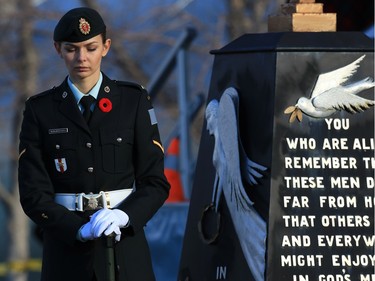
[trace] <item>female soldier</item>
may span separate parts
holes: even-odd
[[[54,31],[54,46],[66,65],[68,75],[61,85],[30,98],[26,101],[19,148],[19,179],[20,201],[25,212],[43,231],[43,255],[42,280],[51,281],[80,281],[105,280],[105,244],[101,238],[114,233],[116,237],[115,254],[117,281],[154,280],[149,250],[143,229],[147,222],[162,205],[168,196],[170,187],[164,175],[164,154],[159,135],[156,118],[146,90],[137,84],[110,80],[101,70],[101,62],[110,49],[111,40],[106,38],[106,26],[98,12],[88,8],[77,8],[69,11],[59,21]]]

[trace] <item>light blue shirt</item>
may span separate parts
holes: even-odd
[[[81,98],[84,96],[85,96],[72,82],[68,76],[67,82],[77,102],[77,104],[80,110],[82,111],[83,109],[80,103]],[[102,83],[103,77],[101,72],[100,75],[100,76],[98,81],[94,87],[90,90],[88,94],[92,96],[96,99],[97,99],[99,93],[100,87]],[[94,104],[90,107],[92,111],[95,105]]]

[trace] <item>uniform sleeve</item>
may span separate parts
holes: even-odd
[[[45,231],[47,231],[55,237],[71,244],[76,242],[76,235],[79,228],[85,222],[82,218],[71,212],[64,207],[54,202],[54,189],[44,163],[41,147],[42,144],[41,131],[36,112],[33,108],[32,101],[28,100],[26,103],[20,136],[19,153],[18,179],[19,183],[20,201],[24,212],[39,226]]]
[[[128,214],[130,219],[130,225],[126,231],[134,233],[142,229],[151,218],[163,204],[169,195],[170,186],[164,174],[164,150],[161,142],[155,113],[148,96],[147,92],[143,90],[139,100],[135,123],[134,153],[135,185],[136,191],[130,196],[125,201],[120,208]]]

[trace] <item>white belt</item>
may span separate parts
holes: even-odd
[[[90,210],[96,210],[104,208],[113,208],[117,206],[133,192],[133,189],[123,189],[119,190],[110,191],[106,192],[102,191],[97,194],[73,193],[55,193],[55,202],[61,205],[66,207],[69,211],[78,211],[82,212]]]

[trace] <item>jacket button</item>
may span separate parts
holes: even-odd
[[[87,169],[89,173],[92,173],[94,170],[94,168],[92,167],[90,167]]]
[[[60,150],[60,145],[56,144],[55,148],[58,150],[59,148]]]
[[[118,137],[117,140],[118,143],[121,143],[122,142],[122,138],[120,137]]]
[[[92,144],[88,142],[87,144],[86,142],[86,147],[89,148],[93,147],[92,146]]]

